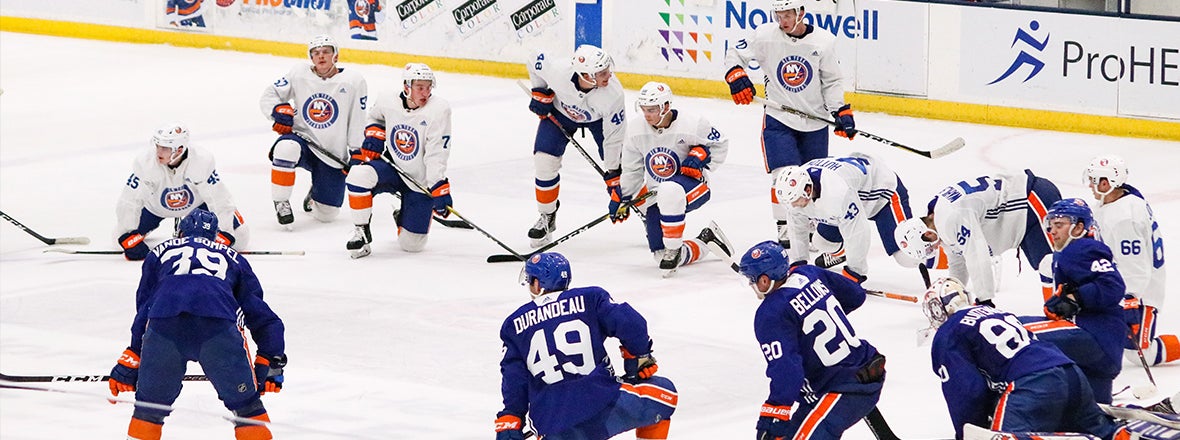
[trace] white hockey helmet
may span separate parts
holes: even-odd
[[[636,102],[637,107],[652,106],[661,106],[666,103],[670,103],[672,98],[672,92],[670,86],[664,83],[652,81],[645,84],[640,90]]]
[[[771,12],[776,12],[792,10],[796,10],[804,6],[805,0],[772,0],[770,8]]]
[[[779,204],[789,205],[798,198],[811,195],[805,188],[813,184],[811,178],[808,172],[802,166],[788,166],[780,172],[775,181],[773,186],[773,190]]]
[[[938,327],[948,319],[954,313],[966,307],[974,305],[974,301],[972,296],[960,281],[952,277],[938,278],[926,292],[922,301],[923,312],[930,322],[932,327]]]
[[[894,233],[894,239],[901,252],[913,260],[921,262],[935,256],[937,253],[940,242],[937,238],[933,241],[927,241],[922,237],[928,232],[934,233],[937,236],[936,232],[928,228],[924,221],[918,218],[912,218],[903,221],[896,226]]]
[[[178,122],[170,122],[159,127],[155,130],[152,137],[153,147],[159,147],[170,148],[172,151],[169,161],[175,161],[181,154],[180,149],[187,146],[189,142],[189,132],[186,126]]]
[[[1087,185],[1099,185],[1101,178],[1106,178],[1112,189],[1121,186],[1127,181],[1128,171],[1125,161],[1121,157],[1114,155],[1100,155],[1091,160],[1084,173],[1084,180]]]
[[[402,74],[402,78],[406,87],[410,87],[415,80],[432,82],[432,87],[437,84],[435,74],[428,65],[421,63],[407,63]]]
[[[308,52],[309,58],[313,49],[326,46],[332,48],[334,54],[339,54],[339,47],[334,39],[328,35],[324,34],[322,35],[318,35],[312,38],[308,44]]]
[[[581,45],[575,51],[571,59],[573,72],[582,75],[593,75],[606,69],[610,68],[613,64],[613,60],[610,55],[600,48],[592,45]]]

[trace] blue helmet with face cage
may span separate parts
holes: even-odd
[[[784,279],[789,274],[790,264],[786,251],[777,241],[769,240],[757,244],[747,251],[742,257],[740,263],[740,273],[752,283],[757,282],[761,275],[766,275],[773,281]]]
[[[218,233],[218,220],[215,214],[203,209],[195,208],[179,222],[178,229],[182,237],[201,237],[212,240],[215,239]]]
[[[571,279],[571,267],[569,261],[561,253],[549,252],[534,255],[526,261],[521,273],[520,281],[526,285],[531,285],[534,280],[538,280],[540,288],[547,292],[566,290],[569,286]]]

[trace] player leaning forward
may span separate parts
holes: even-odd
[[[526,413],[537,435],[547,440],[604,440],[633,428],[638,439],[654,440],[667,438],[672,416],[679,397],[670,379],[655,375],[657,368],[645,319],[627,303],[615,302],[609,293],[599,287],[570,288],[571,268],[568,260],[559,253],[541,253],[529,258],[521,272],[521,282],[528,287],[534,300],[521,306],[505,320],[500,331],[503,348],[501,366],[504,409],[498,413],[495,427],[497,440],[524,440],[523,426]],[[603,344],[607,337],[618,338],[624,362],[624,377],[615,377]]]
[[[709,253],[706,243],[715,241],[728,256],[732,254],[731,244],[714,224],[703,230],[696,239],[683,240],[686,214],[704,205],[711,197],[708,181],[709,170],[714,170],[726,159],[729,140],[707,120],[699,115],[685,113],[671,107],[672,93],[669,85],[649,81],[640,91],[635,105],[641,114],[629,121],[622,154],[621,195],[613,193],[608,208],[612,221],[619,222],[628,217],[627,204],[649,190],[657,190],[656,197],[640,203],[646,211],[646,230],[649,248],[659,261],[659,267],[666,271],[696,261]]]
[[[301,207],[319,221],[328,222],[337,216],[344,200],[346,176],[341,171],[347,158],[362,144],[367,96],[367,83],[358,72],[337,67],[339,47],[331,37],[322,35],[313,38],[307,49],[312,65],[299,64],[264,90],[260,102],[261,111],[273,120],[272,129],[280,135],[271,148],[270,157],[272,164],[272,197],[279,224],[289,228],[295,220],[289,200],[295,183],[296,168],[303,168],[311,173],[311,188]]]
[[[215,160],[211,153],[190,144],[190,134],[185,125],[176,122],[166,124],[156,129],[152,137],[153,151],[144,153],[135,159],[132,173],[127,180],[116,207],[118,241],[127,260],[144,260],[150,249],[144,241],[146,235],[157,228],[164,218],[180,219],[198,207],[217,214],[222,229],[218,233],[216,239],[223,244],[241,247],[248,241],[248,231],[229,191],[216,170]]]
[[[369,255],[372,238],[370,228],[374,193],[394,193],[401,195],[401,206],[395,213],[400,248],[409,252],[420,252],[425,246],[433,211],[443,217],[449,216],[452,203],[449,181],[446,176],[451,134],[451,108],[447,101],[431,95],[436,82],[434,72],[424,63],[408,63],[403,70],[403,90],[398,99],[376,103],[370,110],[362,149],[350,159],[350,170],[346,181],[350,206],[356,229],[346,245],[354,259]]]
[[[606,172],[603,177],[609,194],[618,199],[619,188],[620,162],[625,120],[623,88],[617,80],[611,81],[613,60],[606,52],[596,46],[582,45],[577,48],[572,58],[558,57],[551,53],[538,53],[532,63],[526,64],[532,86],[532,99],[528,108],[541,118],[534,141],[535,193],[540,218],[528,232],[533,247],[543,246],[551,240],[551,234],[555,231],[562,159],[569,142],[567,137],[579,128],[588,128],[599,147],[599,158],[604,161]]]

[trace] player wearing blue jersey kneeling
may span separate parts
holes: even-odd
[[[740,269],[762,302],[756,313],[754,324],[755,334],[767,360],[766,376],[770,378],[770,393],[762,408],[757,424],[757,440],[770,440],[782,438],[837,439],[851,426],[871,413],[879,399],[885,375],[885,358],[867,341],[859,338],[845,315],[860,307],[865,302],[866,292],[859,284],[839,274],[814,266],[802,264],[790,266],[786,250],[775,241],[765,241],[754,246],[741,258]]]
[[[533,300],[514,311],[504,322],[500,332],[505,352],[501,365],[504,410],[498,413],[495,426],[497,440],[523,440],[526,413],[535,433],[547,440],[604,440],[634,428],[637,439],[667,439],[670,423],[669,418],[676,409],[678,396],[672,381],[655,375],[657,368],[645,319],[627,303],[617,303],[600,287],[569,288],[571,273],[569,261],[559,253],[541,253],[529,258],[521,273],[521,282],[529,288]],[[620,339],[625,374],[620,378],[615,376],[603,344],[608,336]]]

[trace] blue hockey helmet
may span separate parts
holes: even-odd
[[[520,276],[520,280],[523,285],[532,285],[534,280],[538,280],[540,288],[545,292],[550,292],[566,290],[569,286],[571,279],[571,267],[569,261],[561,253],[551,252],[535,254],[526,261]]]
[[[1044,225],[1047,229],[1050,221],[1056,218],[1069,218],[1072,225],[1082,221],[1084,227],[1088,232],[1092,229],[1094,221],[1092,211],[1086,202],[1079,198],[1066,198],[1053,203],[1048,210],[1044,220]]]
[[[182,237],[202,237],[210,240],[215,239],[218,233],[218,220],[215,214],[203,209],[197,208],[193,210],[180,221],[178,228]]]
[[[765,275],[772,280],[782,280],[789,274],[789,261],[786,250],[776,241],[769,240],[757,244],[748,250],[742,257],[740,263],[740,273],[748,279],[751,284],[756,283],[760,276]]]

